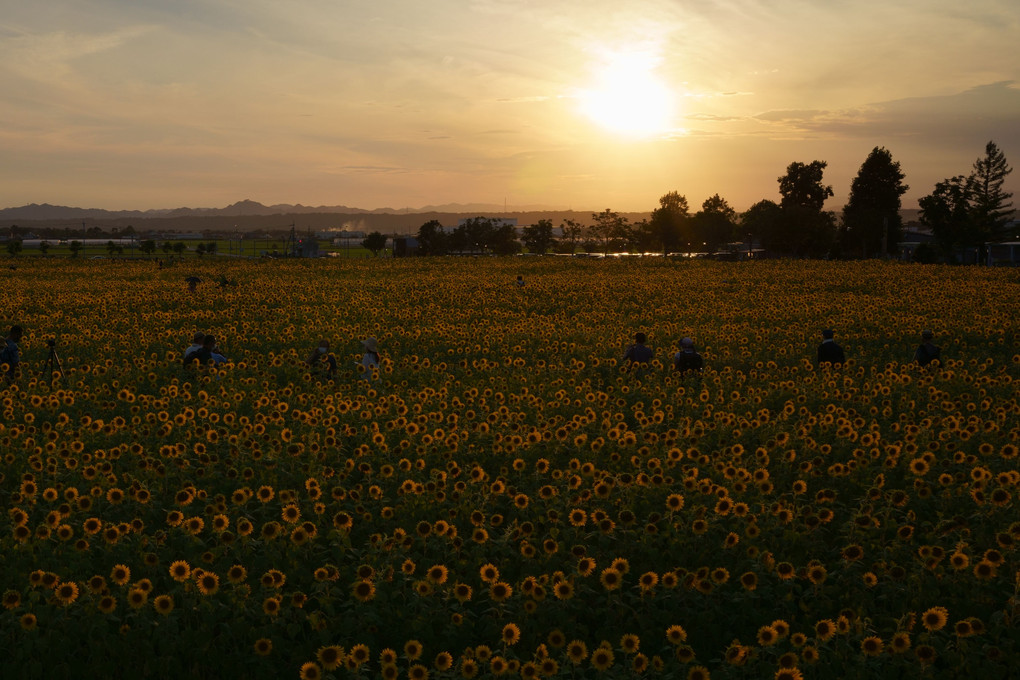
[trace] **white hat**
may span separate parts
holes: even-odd
[[[375,337],[370,337],[360,342],[368,350],[373,352],[377,352],[377,341]]]
[[[681,346],[686,347],[693,347],[694,343],[693,339],[689,337],[686,337],[681,340]]]

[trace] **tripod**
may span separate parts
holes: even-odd
[[[50,388],[52,389],[55,369],[60,376],[62,383],[66,383],[66,379],[59,357],[55,348],[55,340],[51,339],[46,341],[49,348],[49,352],[46,361],[45,366],[49,376],[49,380]]]

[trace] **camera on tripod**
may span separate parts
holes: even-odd
[[[56,338],[51,338],[44,340],[49,349],[47,358],[44,363],[43,371],[49,376],[50,388],[52,388],[55,375],[59,375],[61,382],[66,383],[66,378],[58,355],[55,348],[56,342]]]

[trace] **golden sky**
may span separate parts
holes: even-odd
[[[0,208],[41,203],[112,209],[222,207],[239,200],[398,209],[452,203],[627,211],[651,210],[662,194],[677,189],[695,207],[717,192],[740,211],[762,198],[778,199],[777,179],[792,161],[827,160],[826,180],[836,192],[825,207],[838,210],[858,169],[873,146],[887,147],[908,177],[907,209],[944,177],[968,173],[988,140],[995,140],[1015,167],[1020,161],[1020,4],[1013,0],[849,0],[838,3],[827,0],[429,0],[44,0],[0,0]],[[1020,170],[1006,186],[1020,194]]]

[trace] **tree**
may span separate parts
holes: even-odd
[[[387,237],[378,231],[371,232],[363,241],[361,245],[366,249],[372,252],[373,256],[378,256],[379,252],[385,248]]]
[[[481,253],[489,246],[496,228],[492,219],[479,216],[465,221],[454,230],[454,241],[457,245],[457,250],[468,250]]]
[[[438,220],[431,220],[422,224],[418,231],[417,237],[418,243],[418,252],[422,255],[440,255],[445,254],[448,250],[448,238],[441,224]]]
[[[848,203],[843,207],[840,241],[841,250],[846,254],[858,251],[863,258],[880,252],[884,255],[895,254],[903,234],[900,197],[910,188],[901,181],[905,178],[898,162],[894,162],[890,152],[884,148],[875,147],[863,163],[852,183]]]
[[[611,246],[615,249],[623,247],[631,238],[631,234],[627,218],[621,216],[607,208],[603,213],[593,213],[592,218],[594,223],[591,229],[592,236],[602,245],[604,254],[608,254]]]
[[[552,247],[554,240],[552,231],[553,227],[551,220],[545,219],[540,219],[536,224],[526,226],[523,231],[523,238],[524,244],[530,252],[544,254]]]
[[[187,246],[185,242],[181,241],[174,241],[172,248],[173,250],[179,257],[182,256],[184,251],[187,250]]]
[[[106,248],[109,255],[111,258],[116,253],[117,245],[114,241],[110,240],[106,244]]]
[[[584,232],[584,226],[575,220],[567,219],[560,225],[562,230],[563,239],[561,240],[568,246],[557,249],[572,254],[576,251],[577,242],[582,236]]]
[[[973,244],[983,247],[986,242],[1002,240],[1006,224],[1010,222],[1013,212],[1011,198],[1013,194],[1002,190],[1005,179],[1012,171],[1003,153],[994,142],[989,141],[986,146],[984,156],[977,159],[974,164],[972,173],[968,180],[971,208],[971,227],[973,231]]]
[[[207,253],[211,255],[215,255],[217,251],[218,247],[218,243],[215,241],[210,241],[205,244],[205,249]]]
[[[23,244],[21,238],[11,238],[7,243],[6,248],[7,252],[12,256],[17,256],[22,250]]]
[[[139,247],[140,251],[147,255],[146,256],[151,258],[152,254],[156,251],[157,247],[156,241],[150,239],[142,242]]]
[[[763,248],[767,250],[775,248],[779,235],[782,218],[782,210],[778,204],[769,200],[762,200],[751,206],[746,212],[741,215],[740,222],[741,230],[747,234],[747,245],[749,252],[752,246],[753,239],[757,239]]]
[[[822,176],[827,163],[823,161],[814,161],[807,165],[797,162],[789,164],[785,175],[778,178],[782,199],[780,203],[782,214],[779,232],[776,236],[776,245],[780,252],[796,256],[823,256],[831,249],[835,230],[835,214],[821,210],[825,200],[833,195],[832,186],[822,185]]]
[[[69,245],[69,249],[71,253],[71,257],[78,257],[79,253],[82,248],[82,242],[77,240],[73,240]]]
[[[46,255],[50,247],[49,241],[43,240],[39,243],[38,247],[40,251],[43,255]]]
[[[824,170],[828,164],[823,161],[814,161],[808,165],[798,162],[791,163],[787,168],[786,174],[778,178],[782,198],[781,207],[798,206],[808,208],[815,211],[821,211],[825,200],[834,195],[831,186],[826,186],[821,183]]]
[[[736,235],[736,228],[737,213],[718,193],[704,201],[702,208],[692,218],[690,239],[696,244],[700,244],[710,252],[714,252],[721,244],[731,241]]]
[[[521,249],[521,245],[517,238],[516,228],[509,224],[505,224],[494,230],[490,236],[488,245],[496,255],[510,255],[519,253]]]
[[[164,241],[161,248],[164,253],[168,255],[173,249],[173,244],[169,241]]]
[[[674,190],[660,197],[659,202],[659,207],[653,210],[650,220],[638,231],[647,235],[648,240],[666,256],[671,252],[676,250],[685,234],[689,219],[689,206],[686,197]]]
[[[930,229],[944,257],[952,259],[952,253],[956,248],[967,245],[971,237],[971,224],[972,216],[970,207],[971,195],[970,181],[963,176],[956,176],[937,183],[932,193],[919,200],[919,221]]]

